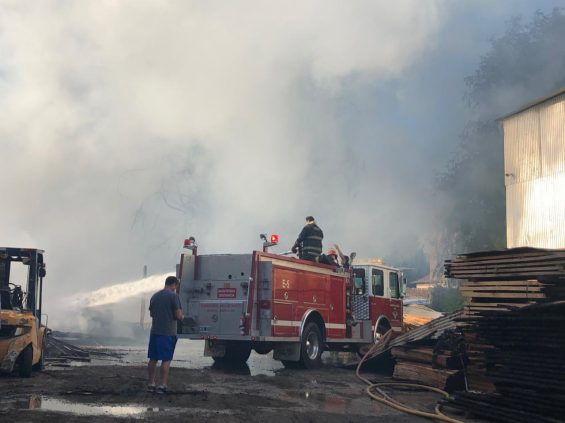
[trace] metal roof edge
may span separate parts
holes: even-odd
[[[525,104],[520,107],[512,112],[495,119],[495,120],[499,122],[524,111],[539,104],[558,96],[565,93],[565,85],[559,89],[554,91],[550,94],[539,98],[531,102]]]

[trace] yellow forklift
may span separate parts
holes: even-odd
[[[42,286],[45,273],[44,251],[37,249],[0,247],[0,371],[10,373],[17,371],[21,377],[30,377],[33,370],[42,370],[45,346],[46,327],[42,322]]]

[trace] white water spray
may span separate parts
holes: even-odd
[[[91,292],[73,295],[69,300],[71,306],[78,308],[91,307],[117,303],[132,297],[142,294],[156,291],[164,286],[165,279],[169,276],[174,276],[174,273],[164,273],[166,274],[155,275],[145,278],[133,281],[121,283],[106,287],[101,288]]]

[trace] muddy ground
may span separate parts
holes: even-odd
[[[326,352],[324,367],[314,371],[282,368],[268,356],[252,355],[249,366],[237,369],[216,367],[209,358],[199,357],[193,361],[181,358],[173,366],[169,382],[171,394],[159,395],[146,392],[146,370],[143,364],[143,349],[128,349],[125,359],[78,364],[70,367],[56,367],[52,365],[28,379],[21,379],[15,376],[0,375],[0,422],[95,422],[143,420],[169,422],[203,421],[228,423],[233,422],[419,422],[428,420],[402,413],[370,399],[365,392],[366,385],[355,377],[355,372],[349,361]],[[396,397],[424,409],[433,410],[437,396],[424,393],[402,393]],[[370,372],[370,378],[375,381],[389,380],[386,375]],[[191,356],[195,352],[189,351],[185,355]]]

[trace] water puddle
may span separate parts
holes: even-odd
[[[144,407],[137,405],[121,405],[117,406],[111,405],[99,405],[71,402],[43,396],[35,395],[24,400],[20,399],[7,404],[2,404],[8,408],[35,410],[39,410],[64,413],[87,416],[135,417],[139,417],[145,413],[165,411],[165,409],[160,408]]]
[[[363,414],[374,413],[380,412],[378,406],[374,401],[366,401],[364,396],[354,393],[326,393],[307,389],[302,391],[286,391],[286,394],[291,397],[301,399],[312,405],[317,409],[328,413],[347,414],[351,413],[351,409]]]
[[[147,347],[111,346],[97,345],[96,348],[106,351],[115,353],[119,356],[111,357],[106,357],[92,356],[90,362],[73,361],[69,363],[55,363],[51,365],[58,368],[65,367],[103,366],[110,365],[137,366],[146,366],[147,362]],[[200,369],[211,368],[221,370],[211,358],[203,356],[204,345],[204,341],[196,341],[184,342],[182,340],[177,343],[172,364],[174,368]],[[231,367],[227,366],[223,371],[230,373],[253,376],[276,376],[277,372],[284,368],[281,362],[272,359],[272,353],[265,355],[260,355],[253,352],[252,353],[246,365],[242,367]],[[94,347],[82,343],[81,347],[88,348]]]
[[[84,416],[126,417],[136,419],[142,419],[157,413],[164,413],[165,415],[175,415],[185,412],[186,409],[175,407],[161,408],[163,407],[149,407],[136,404],[111,405],[79,403],[38,395],[33,395],[25,399],[19,398],[0,402],[0,409],[31,410],[37,412],[51,412]],[[191,415],[200,415],[204,419],[211,415],[234,415],[233,410],[216,408],[210,409],[194,407],[190,409]]]

